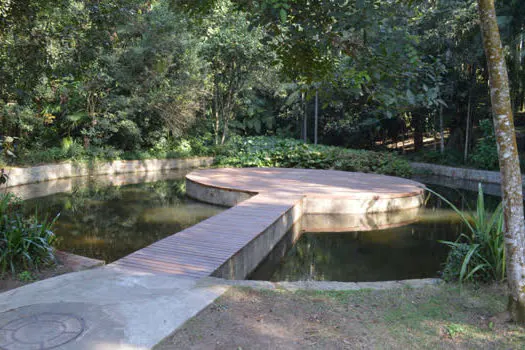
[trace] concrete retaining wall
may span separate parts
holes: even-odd
[[[212,276],[228,279],[246,279],[268,255],[284,236],[294,225],[301,218],[303,210],[302,205],[302,200],[300,200],[263,231],[254,239],[247,244],[238,252],[230,258],[214,272]],[[296,238],[300,235],[299,231],[295,232]]]
[[[309,196],[304,197],[304,214],[366,214],[396,211],[403,210],[407,210],[421,207],[424,201],[424,193],[395,198],[356,199],[352,198],[328,198]]]
[[[7,187],[17,186],[27,184],[59,179],[72,177],[126,173],[131,173],[146,172],[211,166],[214,160],[212,157],[197,157],[199,158],[179,159],[161,159],[139,160],[122,160],[109,162],[63,163],[46,165],[24,168],[10,168],[6,170],[9,177]]]
[[[396,227],[404,226],[418,221],[420,213],[420,208],[414,208],[390,212],[386,212],[370,214],[308,214],[302,216],[301,223],[301,231],[308,232],[338,232],[367,231],[378,230]]]
[[[501,184],[501,176],[499,171],[490,171],[474,169],[462,168],[447,166],[424,163],[411,162],[410,164],[415,173],[449,177],[473,181],[479,182]],[[523,183],[523,176],[522,181]]]
[[[255,193],[225,189],[207,186],[203,186],[186,178],[186,195],[189,197],[206,203],[223,206],[232,207],[248,199],[257,194]]]
[[[23,200],[47,196],[59,193],[67,193],[72,192],[75,188],[87,186],[91,183],[95,183],[102,186],[119,186],[131,184],[149,183],[152,182],[183,179],[188,170],[186,169],[175,170],[168,171],[132,173],[126,173],[107,175],[102,175],[66,178],[10,187],[9,191]]]

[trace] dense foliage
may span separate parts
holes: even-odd
[[[499,169],[498,155],[497,152],[495,135],[492,124],[490,120],[480,120],[480,129],[482,134],[482,138],[478,139],[470,157],[471,164],[475,167],[482,169],[493,170]]]
[[[351,150],[338,147],[318,145],[310,145],[291,139],[284,139],[264,137],[250,137],[246,138],[233,138],[217,157],[217,166],[242,167],[276,167],[322,169],[331,169],[348,171],[369,172],[407,177],[411,176],[411,168],[407,161],[391,153],[377,152],[358,150]]]
[[[224,144],[232,133],[246,136],[269,135],[313,140],[316,133],[320,143],[354,148],[383,149],[389,144],[407,141],[408,149],[423,150],[425,136],[434,139],[442,131],[446,138],[446,153],[437,148],[425,149],[421,159],[492,169],[499,167],[493,158],[494,138],[487,137],[485,124],[490,116],[487,85],[488,78],[480,37],[475,1],[450,0],[412,3],[368,0],[353,2],[328,1],[320,3],[303,0],[212,0],[98,1],[61,0],[51,3],[46,1],[10,0],[0,6],[0,133],[3,159],[11,163],[14,157],[45,161],[87,157],[114,158],[167,152],[184,139],[211,133],[216,144]],[[510,70],[513,103],[516,113],[524,108],[525,76],[523,66],[525,13],[517,0],[498,1],[499,20]],[[31,155],[41,150],[49,150],[49,157]],[[318,97],[317,119],[315,103],[316,92]]]
[[[106,161],[119,160],[148,159],[183,158],[197,156],[211,156],[215,154],[217,147],[214,145],[211,134],[206,134],[201,137],[180,138],[176,140],[172,140],[161,145],[157,145],[153,147],[127,151],[111,146],[92,146],[85,148],[77,142],[71,139],[67,138],[63,140],[61,145],[39,150],[22,150],[11,163],[17,165],[35,165],[45,163],[59,162],[68,160],[81,162],[86,161]]]
[[[40,220],[37,214],[29,217],[24,215],[21,201],[11,194],[8,193],[0,195],[0,274],[10,271],[13,274],[20,270],[34,269],[54,263],[53,244],[56,238],[51,230],[56,218],[52,220]]]
[[[75,143],[65,143],[61,146],[42,151],[34,151],[30,153],[24,153],[20,160],[23,164],[36,164],[68,160],[81,161],[106,161],[126,159],[179,158],[198,156],[216,156],[215,166],[234,167],[277,167],[344,170],[348,171],[369,172],[407,177],[413,173],[408,161],[393,153],[348,149],[332,146],[305,144],[295,139],[262,136],[247,137],[233,136],[223,145],[215,145],[213,135],[208,134],[201,137],[195,137],[179,140],[169,144],[164,148],[152,148],[148,150],[124,151],[112,147],[90,148],[86,149]]]

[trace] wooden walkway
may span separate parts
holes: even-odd
[[[278,222],[286,214],[298,206],[302,211],[285,223],[287,229],[302,215],[304,198],[337,201],[338,210],[347,203],[355,207],[357,203],[363,207],[363,200],[369,201],[394,200],[407,197],[406,207],[419,205],[423,194],[422,185],[413,181],[385,176],[324,170],[286,169],[214,169],[198,170],[187,175],[187,180],[199,186],[198,191],[188,194],[201,200],[221,204],[221,193],[237,192],[260,193],[230,209],[131,254],[111,264],[123,269],[144,273],[167,274],[198,278],[210,275],[239,253],[245,247]],[[277,238],[272,239],[277,241],[268,243],[270,248],[278,242]],[[333,206],[327,205],[326,211],[335,210]],[[281,232],[276,237],[281,237],[286,232]],[[340,202],[345,199],[352,202]]]
[[[262,233],[302,199],[299,197],[275,200],[270,204],[262,201],[263,197],[256,196],[244,202],[237,206],[205,220],[187,229],[163,239],[129,255],[113,263],[113,265],[142,272],[155,273],[163,273],[193,277],[201,277],[210,275],[256,237]]]

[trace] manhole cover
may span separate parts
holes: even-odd
[[[0,349],[9,350],[41,350],[52,349],[70,342],[78,337],[84,330],[84,319],[71,314],[55,313],[41,313],[16,319],[6,324],[0,328]]]

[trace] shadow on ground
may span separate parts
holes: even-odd
[[[233,288],[177,331],[155,347],[155,350],[188,349],[303,349],[308,348],[329,349],[390,348],[403,349],[462,348],[521,348],[525,342],[525,329],[509,324],[499,322],[492,316],[504,310],[506,302],[505,291],[497,287],[489,287],[477,290],[467,289],[460,294],[458,287],[444,286],[384,291],[312,292],[266,291],[241,288]]]

